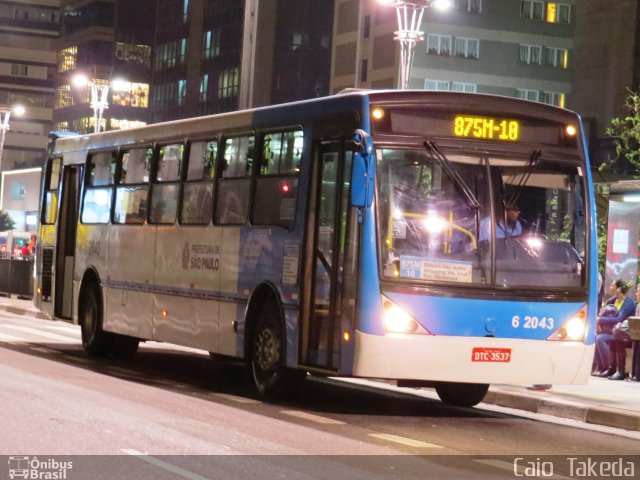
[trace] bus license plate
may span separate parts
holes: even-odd
[[[511,354],[511,348],[491,348],[477,347],[472,349],[472,362],[501,362],[505,363],[510,362]]]

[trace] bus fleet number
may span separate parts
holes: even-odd
[[[525,316],[522,324],[522,328],[529,329],[544,329],[553,330],[555,322],[552,317],[545,317],[539,318],[536,316]],[[519,328],[521,325],[521,317],[515,314],[512,318],[512,324],[513,328]]]

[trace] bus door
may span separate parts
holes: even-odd
[[[340,365],[341,326],[343,314],[341,307],[344,294],[343,287],[343,277],[347,248],[349,233],[349,189],[351,154],[346,155],[344,141],[320,142],[316,158],[316,166],[314,172],[311,207],[308,226],[310,234],[307,241],[307,250],[313,253],[307,256],[305,280],[305,313],[303,325],[302,351],[303,361],[307,366],[336,372]]]
[[[54,316],[67,319],[72,319],[73,290],[72,292],[78,213],[80,189],[80,183],[82,176],[82,167],[77,164],[63,167],[62,182],[62,193],[57,232],[54,278]]]

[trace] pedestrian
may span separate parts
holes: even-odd
[[[627,295],[629,289],[629,285],[621,279],[616,279],[610,286],[610,291],[615,293],[615,299],[612,304],[606,305],[597,320],[596,355],[600,364],[601,369],[604,365],[604,361],[608,362],[606,368],[595,373],[596,376],[609,378],[613,380],[625,379],[625,373],[624,356],[620,354],[618,346],[614,346],[614,341],[621,339],[621,334],[617,333],[614,339],[614,326],[616,330],[623,328],[623,322],[635,312],[635,304]],[[618,363],[622,359],[622,366]]]

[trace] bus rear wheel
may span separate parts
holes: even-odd
[[[80,312],[80,316],[82,343],[85,351],[88,355],[93,356],[101,357],[109,355],[113,349],[114,337],[109,333],[102,330],[102,313],[100,292],[98,287],[92,285],[87,288],[81,303]]]
[[[266,398],[281,398],[294,393],[304,377],[304,372],[287,370],[285,366],[285,337],[279,317],[274,307],[270,306],[264,309],[257,321],[252,339],[250,364],[253,380],[260,395]]]
[[[436,385],[435,389],[442,402],[449,405],[464,407],[473,407],[483,400],[489,388],[489,384],[456,383],[446,382],[440,382]]]

